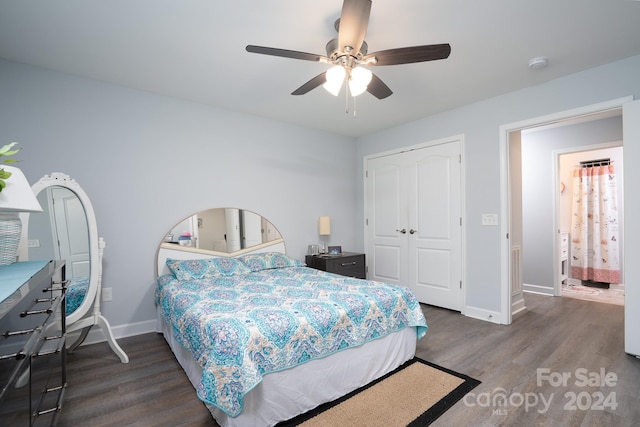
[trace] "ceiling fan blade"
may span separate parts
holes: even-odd
[[[375,65],[379,66],[404,64],[429,61],[443,59],[447,58],[450,54],[451,48],[449,44],[436,44],[434,45],[428,45],[391,49],[372,53],[365,56],[362,61],[375,57],[378,60],[367,65]]]
[[[322,55],[283,49],[267,47],[251,45],[247,45],[246,49],[248,52],[289,58],[296,59],[312,61],[318,62],[327,58]]]
[[[326,72],[323,72],[310,80],[290,94],[294,95],[301,95],[305,94],[326,82]]]
[[[373,73],[372,79],[367,87],[367,91],[377,98],[379,99],[383,99],[389,96],[393,93],[389,87],[379,78]]]
[[[354,56],[358,53],[364,40],[369,21],[371,5],[371,0],[344,0],[343,6],[340,19],[338,33],[339,49],[348,52],[350,51],[344,47],[348,46],[352,48],[351,52]]]

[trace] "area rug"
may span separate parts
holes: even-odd
[[[600,302],[619,305],[624,305],[625,291],[624,284],[610,284],[609,288],[605,289],[597,287],[588,286],[584,286],[580,280],[571,278],[567,280],[567,284],[562,286],[562,296],[570,297],[584,300]]]
[[[278,427],[302,426],[309,427],[343,426],[420,427],[429,425],[480,383],[480,381],[418,358],[414,358],[395,370],[365,386],[334,401],[322,405],[291,420],[278,424]]]

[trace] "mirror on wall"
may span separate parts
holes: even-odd
[[[257,213],[248,210],[236,208],[215,208],[199,212],[186,218],[175,226],[165,235],[164,244],[176,245],[174,249],[186,248],[218,253],[231,254],[251,249],[261,245],[271,243],[282,239],[281,234],[273,224]]]

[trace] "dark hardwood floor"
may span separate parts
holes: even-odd
[[[624,354],[623,335],[623,306],[558,297],[549,297],[526,294],[527,311],[515,318],[511,326],[497,325],[463,316],[455,312],[429,306],[423,306],[430,330],[418,344],[417,355],[424,359],[479,379],[482,383],[435,422],[434,426],[633,426],[640,420],[640,359]],[[161,335],[153,333],[118,340],[131,359],[129,364],[121,364],[106,343],[83,346],[68,357],[68,390],[58,426],[217,426],[195,392]],[[570,375],[563,384],[549,384],[562,375]],[[604,385],[592,385],[601,382],[601,369],[609,374]],[[547,369],[547,377],[538,379],[537,369]],[[505,398],[507,405],[499,406],[501,396]]]
[[[527,310],[514,319],[512,326],[496,325],[468,318],[442,309],[425,307],[425,315],[432,328],[418,345],[417,356],[482,380],[481,384],[435,422],[435,426],[636,426],[640,419],[640,360],[624,353],[624,310],[622,306],[561,297],[554,297],[526,294],[525,299]],[[596,382],[602,371],[616,375],[617,379],[614,386],[611,374],[605,386],[590,385]],[[506,396],[507,404],[499,407],[500,395]],[[547,370],[547,375],[538,375],[538,369]],[[564,374],[566,381],[553,382]]]

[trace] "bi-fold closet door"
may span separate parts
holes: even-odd
[[[368,265],[368,279],[409,286],[414,291],[419,301],[460,311],[462,307],[461,170],[461,144],[459,139],[438,144],[371,158],[367,162],[367,189],[366,224]]]

